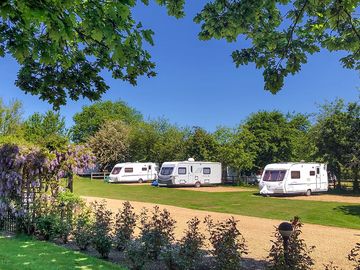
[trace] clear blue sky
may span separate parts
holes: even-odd
[[[325,51],[309,58],[309,62],[302,69],[301,73],[287,78],[283,90],[275,96],[263,90],[262,71],[257,69],[252,65],[236,68],[230,56],[231,52],[235,49],[247,45],[243,40],[239,40],[237,44],[231,44],[224,41],[200,41],[196,38],[200,26],[193,23],[192,19],[196,13],[203,6],[204,0],[188,1],[186,8],[187,17],[180,20],[167,16],[165,9],[153,4],[148,7],[139,4],[135,11],[135,17],[142,20],[144,26],[155,30],[155,46],[149,49],[157,65],[156,69],[158,76],[154,78],[141,78],[137,87],[112,79],[110,74],[105,73],[106,81],[110,86],[110,90],[103,96],[103,100],[123,100],[143,114],[145,118],[167,117],[171,122],[184,126],[201,126],[212,132],[218,125],[233,126],[238,124],[250,114],[259,110],[279,110],[285,113],[292,112],[312,113],[318,111],[318,104],[323,104],[326,100],[331,101],[338,97],[351,101],[357,100],[359,96],[360,77],[356,71],[343,69],[338,60],[341,54],[331,54]],[[14,85],[18,68],[16,62],[10,58],[2,58],[0,62],[0,95],[6,102],[15,98],[21,100],[24,105],[24,118],[37,111],[42,113],[52,107],[35,96],[26,95]],[[82,106],[90,104],[89,100],[80,100],[76,102],[69,101],[67,106],[61,108],[61,114],[66,117],[67,127],[71,126],[74,113],[79,112]]]

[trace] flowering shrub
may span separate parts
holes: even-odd
[[[114,242],[116,249],[120,251],[124,250],[127,244],[127,242],[131,240],[133,235],[134,230],[136,226],[136,220],[137,218],[130,203],[127,201],[123,203],[123,208],[117,213],[115,221],[115,229]]]
[[[69,146],[66,151],[60,152],[57,151],[51,152],[32,146],[20,146],[13,144],[2,144],[0,147],[0,218],[7,215],[9,212],[16,217],[19,230],[23,230],[28,233],[32,233],[35,229],[34,224],[37,218],[42,216],[47,210],[49,204],[52,204],[63,190],[61,186],[61,178],[68,175],[76,172],[81,169],[92,166],[94,159],[89,150],[83,146]]]

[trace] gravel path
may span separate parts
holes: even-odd
[[[247,257],[256,260],[260,262],[265,260],[271,245],[272,235],[274,231],[274,226],[277,226],[281,221],[277,220],[243,216],[189,209],[165,205],[158,205],[162,208],[168,209],[177,222],[175,233],[177,238],[180,238],[186,227],[186,222],[193,217],[196,216],[201,219],[210,214],[216,220],[223,220],[233,215],[239,221],[239,228],[246,240],[249,251]],[[310,224],[306,224],[303,228],[303,236],[308,246],[316,245],[316,248],[312,256],[315,260],[315,269],[324,270],[323,265],[333,260],[339,266],[345,270],[352,269],[347,259],[347,255],[351,249],[355,246],[356,242],[360,242],[360,230],[347,229]],[[123,200],[106,199],[108,206],[113,212],[117,212],[117,209],[122,207]],[[137,213],[144,207],[151,209],[155,204],[138,202],[131,202]],[[89,203],[96,200],[103,200],[103,198],[88,197],[84,197]]]

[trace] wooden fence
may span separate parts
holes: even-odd
[[[105,179],[105,177],[110,175],[110,172],[92,172],[91,175],[91,180],[96,179]]]

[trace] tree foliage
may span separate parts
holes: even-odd
[[[300,158],[301,156],[298,150],[295,150],[304,138],[307,131],[308,123],[305,116],[297,115],[291,117],[287,117],[279,111],[273,111],[269,112],[265,111],[259,111],[259,112],[252,114],[244,123],[241,127],[243,133],[250,133],[248,143],[248,147],[251,147],[255,153],[256,158],[254,162],[255,168],[260,169],[264,168],[268,163],[279,162],[296,161],[295,158]],[[297,156],[293,155],[297,151]]]
[[[82,1],[78,0],[32,1],[20,0],[14,1],[9,0],[1,2],[0,15],[0,56],[11,55],[20,65],[20,69],[16,83],[18,87],[27,93],[38,95],[41,99],[49,101],[56,108],[65,104],[68,97],[74,100],[84,97],[97,101],[109,87],[104,81],[101,72],[105,70],[111,72],[113,78],[124,80],[136,86],[138,76],[145,75],[149,77],[155,76],[154,64],[151,60],[151,56],[144,48],[145,43],[153,45],[153,31],[142,26],[141,22],[134,20],[132,10],[138,2],[134,0],[124,1]],[[185,1],[173,0],[156,0],[159,4],[167,7],[169,14],[178,17],[184,16],[182,10]],[[148,0],[142,0],[143,3],[148,4]]]
[[[88,138],[92,136],[108,121],[118,120],[122,121],[127,124],[133,124],[141,120],[142,120],[142,116],[139,112],[132,108],[128,106],[125,102],[121,101],[111,102],[113,101],[105,101],[103,102],[97,102],[91,105],[83,107],[81,112],[75,114],[73,118],[74,122],[74,125],[71,130],[72,134],[72,140],[75,142],[85,142]]]
[[[212,134],[203,129],[199,127],[194,127],[186,143],[186,152],[188,156],[197,160],[216,161],[216,157],[218,152],[218,146],[216,141]]]
[[[284,78],[290,74],[294,75],[300,71],[303,64],[307,63],[309,55],[319,52],[323,49],[330,51],[344,51],[348,54],[339,59],[343,67],[360,71],[360,20],[357,11],[359,4],[358,0],[341,1],[337,0],[321,1],[297,0],[260,1],[246,0],[215,0],[206,4],[200,13],[194,18],[195,23],[201,23],[200,40],[224,39],[230,42],[236,42],[240,36],[251,41],[250,47],[236,50],[232,53],[233,61],[237,67],[253,62],[258,69],[262,69],[265,83],[264,88],[275,94],[284,86]]]
[[[340,178],[345,169],[349,169],[353,172],[354,186],[355,191],[359,191],[359,186],[360,152],[360,107],[358,102],[352,102],[345,104],[343,100],[340,99],[332,103],[325,104],[322,109],[318,117],[318,121],[314,128],[314,138],[317,149],[317,155],[329,163],[329,168]]]
[[[104,169],[111,170],[116,163],[123,162],[127,161],[129,154],[129,138],[130,128],[122,122],[118,120],[106,122],[100,130],[96,132],[94,136],[89,138],[88,143],[96,157],[97,162],[101,169],[106,170]]]
[[[24,123],[24,138],[28,141],[47,148],[50,150],[54,150],[56,149],[65,147],[69,142],[68,133],[65,127],[65,121],[64,117],[61,117],[59,113],[56,113],[52,111],[47,111],[45,114],[35,113],[28,118]]]
[[[20,101],[16,100],[12,101],[7,106],[0,97],[0,136],[4,136],[15,135],[21,130],[22,118],[22,104]]]

